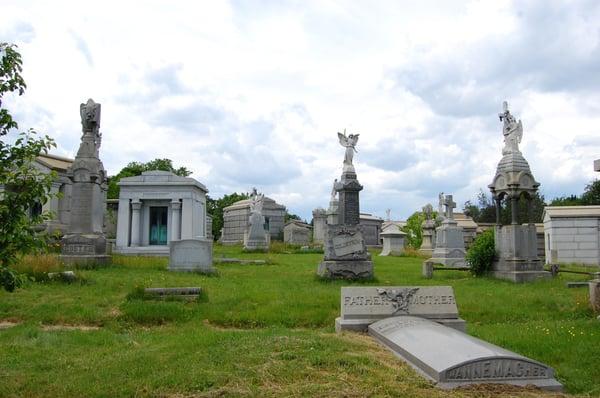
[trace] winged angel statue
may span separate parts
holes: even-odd
[[[346,148],[344,160],[343,164],[348,166],[352,167],[353,156],[356,151],[355,147],[358,141],[359,134],[354,134],[346,135],[346,131],[344,128],[344,133],[337,132],[339,141],[342,146]]]
[[[503,113],[498,114],[500,121],[503,121],[503,132],[505,145],[502,151],[503,155],[519,152],[518,144],[521,142],[523,131],[521,120],[517,121],[508,109],[508,104],[505,100],[503,103]]]

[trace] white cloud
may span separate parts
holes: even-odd
[[[194,176],[207,185],[213,196],[258,187],[307,220],[313,208],[327,205],[331,182],[341,172],[342,151],[334,134],[344,128],[361,134],[355,162],[363,186],[361,209],[383,216],[389,207],[395,217],[406,217],[426,203],[436,201],[438,191],[453,193],[458,204],[473,197],[492,180],[502,143],[498,113],[502,99],[509,100],[513,113],[524,121],[525,132],[522,148],[546,196],[578,193],[594,175],[591,165],[599,150],[600,57],[599,6],[596,2],[461,2],[426,1],[416,3],[339,1],[265,2],[259,7],[252,1],[181,3],[151,1],[143,3],[107,1],[92,7],[85,3],[6,0],[0,18],[0,36],[21,46],[28,90],[23,97],[6,101],[23,127],[35,127],[55,137],[61,154],[74,155],[80,135],[79,104],[91,97],[102,104],[103,162],[112,175],[127,163],[165,157],[194,171]]]

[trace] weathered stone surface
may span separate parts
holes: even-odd
[[[452,287],[448,286],[428,286],[424,287],[412,286],[388,286],[384,287],[341,287],[341,316],[336,321],[336,330],[350,330],[365,331],[369,324],[379,320],[398,315],[410,315],[419,316],[437,321],[464,331],[466,326],[464,321],[458,317],[458,311]]]
[[[589,282],[590,302],[592,308],[596,313],[600,312],[600,279],[595,279]]]
[[[61,241],[61,254],[59,257],[66,266],[85,266],[106,265],[111,263],[111,256],[106,254],[106,239],[104,235],[94,234],[78,234],[66,234]]]
[[[107,185],[106,172],[99,158],[99,149],[101,144],[100,123],[100,105],[90,99],[80,106],[80,113],[83,133],[79,149],[75,159],[68,170],[68,177],[72,181],[70,219],[68,231],[61,243],[61,258],[66,264],[89,265],[102,265],[110,262],[110,256],[106,256],[106,240],[102,231]]]
[[[320,263],[318,269],[317,273],[320,277],[330,279],[368,279],[373,278],[373,264],[371,261],[357,260],[356,261],[350,260],[345,261],[343,260],[329,261],[325,260]]]
[[[313,242],[323,244],[325,237],[325,227],[327,220],[327,212],[323,209],[319,208],[312,211],[313,216]]]
[[[72,282],[76,280],[77,278],[76,274],[72,271],[65,271],[61,272],[54,272],[48,273],[48,278],[51,280],[55,280],[67,282]]]
[[[380,256],[400,255],[404,252],[404,248],[406,233],[399,231],[396,232],[387,230],[380,234],[383,240],[383,247]]]
[[[167,296],[175,296],[198,297],[202,291],[200,287],[179,287],[175,288],[145,288],[144,291],[147,295],[162,297]]]
[[[433,263],[441,264],[447,267],[466,267],[465,254],[465,245],[464,241],[463,230],[454,219],[453,214],[453,209],[457,206],[454,201],[452,195],[446,195],[443,200],[443,204],[446,206],[445,216],[440,227],[437,228],[435,233],[436,237],[435,249],[433,250],[432,257],[429,261]]]
[[[534,385],[546,390],[561,391],[563,386],[554,378],[553,369],[541,363],[468,335],[462,332],[425,319],[411,316],[399,316],[385,319],[369,325],[369,334],[411,365],[425,377],[435,382],[440,388],[453,388],[470,384],[491,383],[511,384],[519,386]]]
[[[300,245],[306,245],[310,243],[310,239],[312,232],[311,226],[301,221],[297,220],[291,220],[286,223],[283,230],[284,234],[284,242],[289,244]]]
[[[363,188],[358,181],[352,163],[354,147],[358,139],[358,135],[352,135],[348,136],[338,133],[339,142],[346,148],[343,171],[340,182],[335,181],[333,186],[325,234],[324,251],[324,260],[318,265],[317,273],[320,277],[331,279],[369,279],[373,277],[373,266],[370,255],[367,251],[362,229],[359,224],[360,218],[359,193]],[[336,201],[336,192],[339,198]]]
[[[168,269],[171,271],[192,272],[206,273],[210,274],[216,272],[212,264],[212,241],[208,239],[187,239],[185,240],[171,241],[169,245],[170,247],[170,257]]]
[[[550,273],[543,270],[543,265],[537,254],[537,237],[535,225],[506,225],[502,226],[497,226],[495,232],[495,245],[498,253],[498,257],[494,262],[492,266],[492,273],[495,277],[508,280],[519,283],[533,281],[542,278],[547,278],[552,277]]]

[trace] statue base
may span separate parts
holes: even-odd
[[[324,254],[324,258],[318,267],[317,273],[320,277],[330,279],[370,279],[374,277],[371,255],[367,252],[360,225],[327,225],[325,233]]]
[[[91,267],[110,265],[111,261],[111,256],[106,254],[107,239],[101,234],[69,234],[64,236],[61,242],[61,252],[60,259],[66,266]]]
[[[436,246],[433,251],[432,256],[428,261],[434,264],[440,264],[450,268],[460,268],[468,266],[465,260],[465,248],[463,230],[454,220],[446,219],[436,231]]]
[[[320,277],[328,279],[345,279],[349,280],[364,279],[372,279],[374,276],[372,261],[353,261],[349,260],[331,261],[324,261],[320,262],[317,273]]]
[[[537,254],[537,234],[535,225],[506,225],[504,226],[497,226],[495,230],[495,244],[498,255],[498,259],[493,262],[492,267],[492,275],[497,278],[509,280],[518,283],[531,282],[539,279],[551,277],[551,273],[543,270],[543,265]]]

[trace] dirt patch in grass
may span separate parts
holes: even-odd
[[[21,322],[9,320],[0,320],[0,330],[4,329],[8,329],[19,325]]]
[[[213,330],[222,331],[241,331],[239,332],[251,330],[253,329],[244,329],[236,327],[231,326],[225,326],[212,323],[207,319],[205,319],[202,321],[204,325]]]
[[[72,325],[58,324],[53,325],[42,325],[41,329],[45,331],[69,331],[73,330],[86,331],[90,331],[99,330],[100,328],[99,326],[91,325]]]

